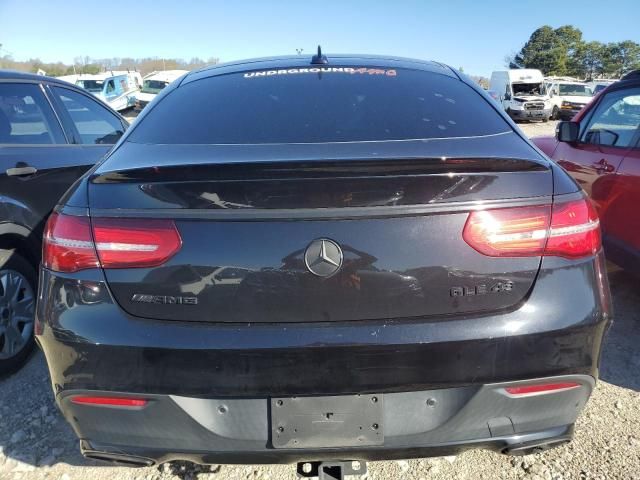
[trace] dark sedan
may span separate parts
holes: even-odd
[[[71,84],[52,78],[25,73],[0,70],[0,374],[12,372],[24,362],[33,346],[33,327],[38,269],[42,247],[41,241],[44,225],[54,206],[69,187],[92,166],[103,157],[124,132],[128,125],[117,113],[85,91]]]
[[[164,90],[103,162],[62,199],[47,225],[37,315],[37,338],[46,355],[57,402],[78,435],[85,456],[139,466],[181,458],[202,463],[309,463],[298,466],[302,475],[341,478],[367,460],[433,456],[476,447],[512,454],[534,452],[570,441],[574,422],[595,387],[602,338],[612,315],[597,213],[573,180],[534,148],[490,97],[465,76],[442,64],[407,59],[316,55],[237,62],[190,73]]]

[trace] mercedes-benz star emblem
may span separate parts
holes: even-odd
[[[325,238],[314,240],[307,248],[304,257],[305,263],[309,271],[314,274],[321,277],[328,277],[334,274],[341,268],[343,260],[343,253],[339,245],[335,242]]]

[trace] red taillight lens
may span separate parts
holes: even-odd
[[[571,258],[578,258],[595,254],[601,248],[601,236],[598,216],[592,204],[588,199],[554,205],[551,224],[551,230],[544,254]]]
[[[463,238],[468,244],[481,253],[490,256],[537,256],[542,255],[546,241],[551,214],[551,207],[547,205],[541,206],[523,207],[477,211],[471,212],[463,231]]]
[[[463,239],[477,251],[487,256],[500,257],[557,256],[569,258],[577,258],[592,255],[600,249],[601,243],[599,224],[596,212],[591,203],[586,198],[574,201],[554,204],[553,207],[547,205],[475,211],[470,214],[463,231]]]
[[[62,272],[72,272],[89,268],[95,268],[99,265],[92,239],[90,221],[88,217],[79,217],[52,213],[46,224],[43,242],[43,265],[49,269]]]
[[[509,387],[505,388],[505,391],[511,395],[518,396],[523,396],[546,393],[557,392],[573,389],[582,386],[578,383],[574,382],[564,382],[560,383],[552,383],[546,384],[528,385]]]
[[[130,407],[138,408],[146,406],[148,402],[146,399],[133,398],[115,397],[84,396],[83,396],[75,396],[71,398],[71,402],[78,404],[105,406]]]
[[[105,268],[129,268],[158,266],[165,262],[180,250],[182,243],[179,233],[173,221],[161,219],[131,219],[97,218],[79,217],[53,213],[48,220],[44,236],[43,265],[51,270],[63,272],[74,272],[79,270],[101,266]]]
[[[182,243],[179,233],[173,221],[160,219],[130,219],[92,218],[94,238],[101,265],[105,268],[117,268],[150,267],[163,264],[180,250]]]

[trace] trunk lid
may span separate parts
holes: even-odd
[[[549,165],[514,133],[495,137],[421,142],[383,142],[379,144],[222,146],[146,145],[127,143],[96,171],[88,187],[91,216],[174,219],[182,239],[182,249],[163,266],[148,268],[105,269],[105,277],[116,300],[127,312],[142,317],[169,320],[242,323],[271,322],[354,321],[483,313],[512,308],[524,299],[534,283],[541,258],[493,258],[482,255],[466,244],[461,235],[470,210],[481,205],[495,207],[551,203],[553,181]],[[313,261],[320,256],[320,247],[333,256],[335,245],[343,252],[339,270],[327,277],[314,274]],[[500,150],[500,158],[482,153]]]

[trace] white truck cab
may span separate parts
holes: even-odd
[[[141,91],[137,95],[137,100],[135,106],[135,111],[140,111],[150,102],[168,85],[188,72],[187,70],[165,70],[167,71],[153,72],[147,75],[143,79],[143,83]]]
[[[499,102],[513,120],[537,120],[548,121],[552,112],[552,106],[549,97],[546,92],[542,71],[535,69],[512,69],[501,71],[494,71],[491,76],[489,89],[496,93]]]
[[[546,77],[545,84],[552,106],[552,113],[551,118],[556,119],[569,120],[591,101],[593,95],[593,91],[591,87],[585,83],[569,77]]]
[[[142,78],[139,72],[119,72],[110,71],[92,75],[82,75],[74,83],[83,88],[109,105],[116,111],[120,111],[134,106],[137,93],[142,85]]]

